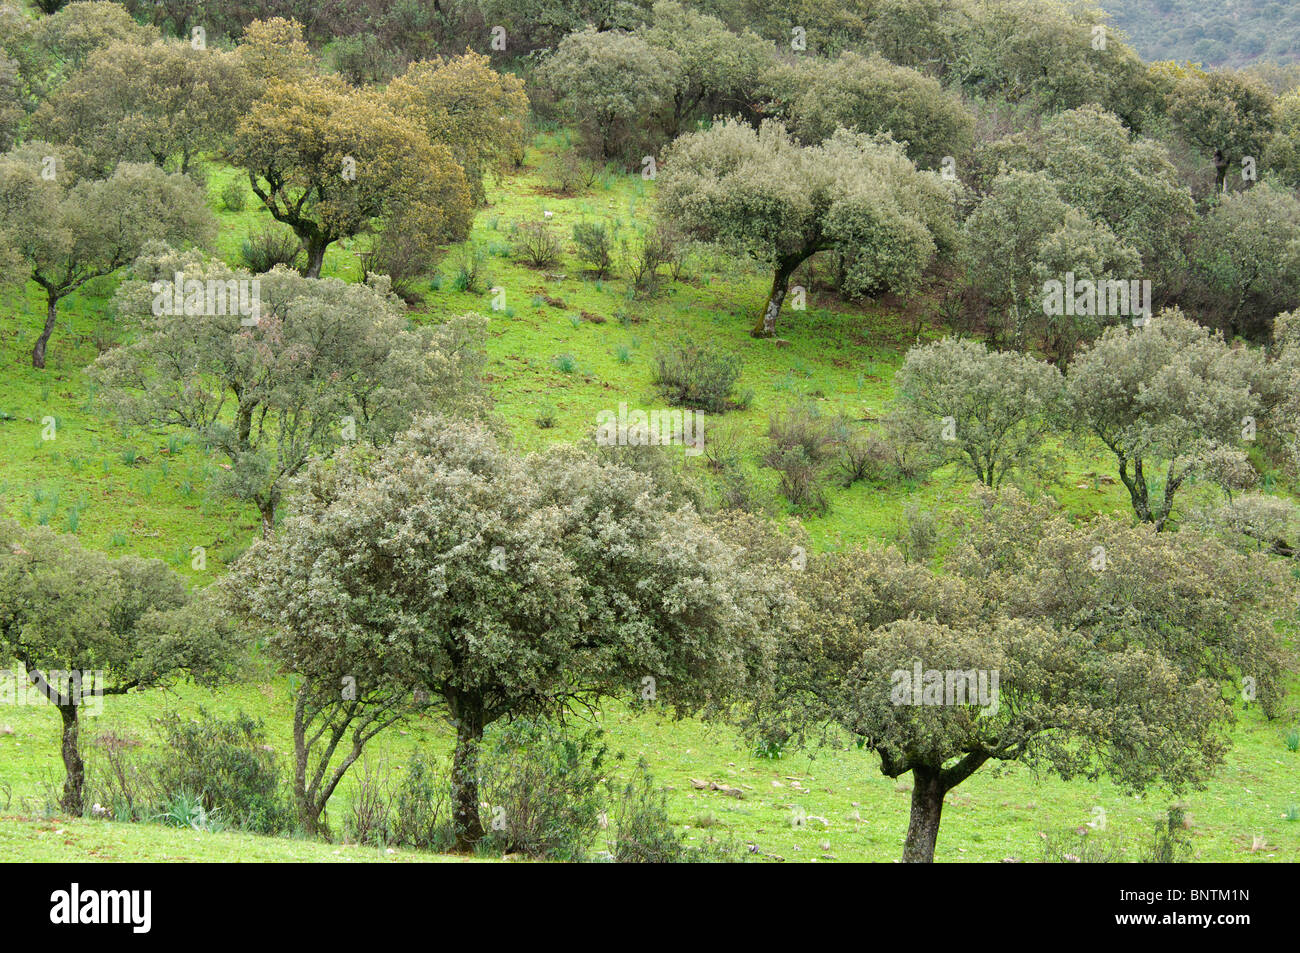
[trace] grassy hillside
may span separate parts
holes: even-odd
[[[571,257],[549,272],[534,271],[508,258],[512,222],[550,219],[566,239],[576,221],[604,219],[627,236],[649,224],[654,185],[636,176],[606,176],[588,193],[565,199],[549,193],[541,168],[545,156],[564,145],[561,134],[539,136],[521,171],[492,188],[490,206],[480,211],[471,241],[486,255],[484,288],[505,289],[505,309],[492,311],[489,293],[454,290],[455,250],[447,256],[415,321],[473,310],[490,315],[490,388],[519,448],[588,435],[600,410],[661,405],[650,380],[655,349],[681,334],[722,344],[745,359],[741,388],[754,392],[750,409],[729,416],[742,422],[756,458],[770,413],[805,399],[869,425],[891,397],[893,373],[911,343],[943,334],[922,299],[903,310],[810,297],[807,311],[785,313],[777,341],[757,341],[747,334],[768,281],[749,263],[718,256],[693,260],[686,277],[650,301],[635,298],[622,279],[591,281]],[[210,494],[221,460],[172,433],[123,433],[98,407],[81,371],[107,336],[112,281],[101,281],[66,300],[44,373],[30,369],[29,354],[44,309],[31,287],[0,302],[0,313],[13,316],[0,327],[0,511],[25,523],[45,523],[104,551],[160,557],[205,585],[245,548],[258,526],[255,509]],[[619,771],[644,756],[670,793],[671,816],[697,838],[724,832],[765,858],[894,861],[902,848],[910,786],[880,776],[876,759],[854,750],[789,753],[779,761],[758,758],[728,730],[613,708],[601,717]],[[0,708],[0,859],[409,860],[330,844],[46,817],[47,789],[61,780],[57,716],[47,708]],[[1079,828],[1105,812],[1108,832],[1135,851],[1171,801],[1166,794],[1124,797],[1109,783],[1070,783],[1037,778],[1019,766],[981,771],[950,796],[937,854],[941,860],[1038,859],[1044,833]],[[1255,711],[1243,711],[1228,764],[1208,790],[1186,797],[1199,860],[1300,860],[1300,756],[1283,743],[1290,721],[1268,723]],[[290,687],[260,664],[252,681],[211,692],[186,686],[107,700],[105,713],[85,726],[93,761],[96,734],[152,744],[150,719],[167,709],[247,712],[265,720],[271,745],[284,756],[289,754]],[[892,539],[906,507],[938,508],[966,494],[966,478],[942,472],[928,482],[834,489],[829,513],[806,521],[819,547]],[[1062,447],[1063,465],[1049,492],[1076,513],[1128,511],[1105,458]],[[432,720],[382,735],[371,757],[396,771],[415,746],[450,752],[446,726]],[[270,219],[251,202],[240,214],[221,211],[220,252],[233,262],[244,236]],[[324,274],[356,278],[357,264],[347,245],[330,250]],[[219,167],[209,177],[213,208],[224,184],[239,174]],[[335,826],[354,790],[347,781],[330,806]],[[712,779],[741,789],[741,798],[695,786]],[[752,477],[771,492],[775,476],[753,464]],[[207,549],[206,571],[190,568],[194,546]],[[804,828],[791,824],[797,808],[811,817]],[[55,419],[55,439],[43,439],[44,420]],[[701,458],[685,458],[682,465],[703,470]]]

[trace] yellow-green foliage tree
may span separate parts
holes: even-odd
[[[197,48],[186,42],[160,41],[148,46],[118,41],[93,52],[82,67],[39,108],[33,119],[33,129],[47,140],[75,145],[92,160],[97,170],[111,169],[118,161],[151,161],[161,167],[174,157],[181,171],[186,171],[197,154],[221,148],[250,106],[256,89],[236,54]]]
[[[273,79],[239,125],[228,148],[231,161],[247,170],[252,190],[275,219],[288,225],[303,243],[307,256],[304,275],[319,278],[326,249],[335,241],[386,227],[399,228],[431,253],[436,246],[466,238],[472,219],[471,193],[463,172],[448,146],[433,143],[411,122],[396,115],[377,93],[352,90],[337,80],[307,76],[290,84]]]
[[[522,154],[530,104],[520,78],[492,70],[487,56],[469,52],[459,57],[412,63],[402,75],[394,79],[386,89],[386,100],[395,113],[414,122],[432,142],[447,146],[463,169],[476,204],[485,202],[483,179],[487,173]]]

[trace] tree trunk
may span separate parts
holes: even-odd
[[[751,332],[754,337],[773,337],[776,332],[776,323],[788,290],[789,279],[801,260],[787,259],[778,260],[771,288],[760,322]]]
[[[912,772],[914,780],[909,823],[902,860],[906,863],[933,863],[944,797],[947,790],[943,784],[941,771],[922,767],[913,767]]]
[[[78,713],[76,704],[61,704],[59,708],[63,720],[62,743],[62,757],[66,770],[66,774],[61,803],[62,809],[71,816],[80,817],[83,813],[84,765],[79,751],[78,732]]]
[[[42,331],[35,344],[32,354],[32,366],[37,369],[44,369],[46,365],[46,353],[47,345],[55,326],[57,315],[57,306],[58,298],[47,292],[47,317]]]
[[[481,711],[470,706],[458,707],[457,740],[453,758],[452,775],[453,820],[455,833],[455,851],[470,853],[484,833],[479,814],[478,755],[484,728]]]
[[[328,243],[318,238],[310,238],[306,244],[307,263],[303,275],[309,278],[319,278],[323,264],[323,260]]]
[[[276,506],[274,502],[259,503],[258,506],[261,518],[261,530],[263,539],[268,539],[273,534],[275,513]]]
[[[315,792],[308,790],[307,776],[310,766],[310,750],[307,738],[308,721],[306,713],[307,685],[299,686],[294,713],[293,728],[295,751],[295,765],[293,790],[299,825],[303,833],[309,836],[318,837],[325,831],[320,817],[324,807],[314,796]]]

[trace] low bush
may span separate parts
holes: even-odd
[[[405,235],[385,233],[377,238],[369,251],[359,255],[363,282],[373,275],[385,275],[390,279],[392,292],[409,305],[419,304],[423,299],[414,286],[429,272],[430,262],[422,246]]]
[[[302,246],[296,236],[288,229],[268,227],[249,235],[241,245],[241,260],[245,267],[256,275],[268,272],[278,264],[297,269],[301,267]]]
[[[237,179],[233,179],[222,189],[221,196],[222,205],[229,212],[240,212],[246,207],[247,191],[243,182]]]
[[[520,719],[490,734],[479,751],[480,795],[486,804],[484,849],[556,860],[581,860],[587,857],[604,821],[607,798],[605,767],[607,752],[601,728],[574,733],[551,721]]]
[[[599,223],[580,222],[573,227],[573,237],[577,258],[582,262],[591,266],[591,270],[597,278],[604,278],[609,272],[613,264],[614,245],[612,233],[606,225]]]
[[[516,224],[511,254],[530,266],[538,269],[553,267],[559,260],[562,253],[561,242],[549,226],[541,222],[525,222]]]
[[[594,160],[567,149],[549,158],[543,166],[543,175],[548,188],[555,193],[562,195],[571,195],[580,190],[587,191],[592,188],[603,170],[603,166]]]
[[[187,719],[173,712],[156,721],[165,743],[154,765],[156,784],[166,804],[182,794],[197,794],[207,815],[219,815],[226,825],[259,833],[275,833],[291,829],[293,814],[283,783],[284,777],[277,755],[266,743],[263,724],[242,712],[227,720],[200,708],[196,717]]]
[[[714,345],[694,342],[682,336],[674,344],[656,354],[653,381],[663,396],[672,404],[720,413],[732,408],[747,406],[751,395],[734,398],[733,392],[739,379],[743,365],[741,359]]]

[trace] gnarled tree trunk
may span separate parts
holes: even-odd
[[[457,737],[452,766],[452,807],[456,852],[470,853],[484,834],[479,812],[478,755],[485,725],[481,704],[458,697],[450,707],[456,720]]]
[[[84,787],[84,766],[79,749],[79,727],[77,705],[68,699],[69,703],[58,705],[63,722],[62,729],[62,758],[65,766],[66,774],[61,802],[62,809],[70,815],[77,817],[82,816],[84,809],[83,791]]]
[[[756,337],[775,337],[777,319],[781,311],[788,289],[790,277],[804,259],[800,257],[787,257],[778,259],[770,292],[760,320],[751,333]]]
[[[46,357],[47,345],[56,324],[58,298],[47,292],[47,315],[43,329],[34,346],[32,353],[32,366],[37,369],[44,369],[46,365]]]
[[[933,863],[944,797],[947,789],[943,785],[942,772],[930,768],[916,767],[912,770],[914,780],[908,829],[902,859],[906,863]]]

